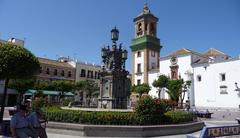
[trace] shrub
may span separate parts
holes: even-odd
[[[32,102],[32,110],[37,109],[35,108],[39,108],[46,107],[47,106],[47,102],[46,98],[42,97],[36,97]]]
[[[191,113],[183,111],[170,111],[166,113],[165,112],[165,116],[169,117],[170,118],[170,122],[169,123],[177,124],[178,123],[188,122],[193,121],[193,115]]]
[[[149,114],[146,115],[142,117],[138,115],[134,112],[107,112],[103,111],[99,112],[93,111],[84,111],[68,110],[64,110],[58,107],[45,107],[44,110],[49,121],[67,122],[74,123],[90,124],[101,125],[149,125],[162,124],[179,123],[183,122],[192,121],[191,114],[190,114],[183,112],[176,112],[170,111],[161,116],[158,115],[156,116],[153,115],[151,119],[147,118]]]
[[[167,112],[170,108],[166,102],[162,100],[158,99],[154,99],[149,96],[147,96],[142,98],[137,102],[136,109],[136,113],[138,116],[140,120],[140,124],[151,124],[160,122],[163,117],[165,112]]]
[[[63,102],[63,106],[68,106],[70,102],[74,102],[73,101],[72,99],[64,99]]]

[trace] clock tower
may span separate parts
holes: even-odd
[[[160,44],[160,40],[157,36],[157,26],[158,18],[153,15],[150,11],[147,5],[148,4],[145,4],[142,12],[135,19],[134,17],[135,34],[134,38],[132,41],[131,49],[132,51],[132,84],[139,85],[137,84],[148,83],[148,74],[151,73],[155,72],[159,72],[159,65],[160,51],[162,46]]]

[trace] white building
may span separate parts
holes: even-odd
[[[134,19],[135,25],[135,37],[132,41],[132,84],[136,84],[147,83],[152,86],[153,81],[157,79],[160,74],[163,74],[167,76],[171,79],[184,79],[184,81],[191,80],[191,85],[185,97],[185,101],[189,99],[191,107],[221,107],[240,108],[240,93],[236,87],[236,83],[240,83],[240,62],[240,58],[233,58],[218,50],[211,48],[206,52],[202,53],[197,52],[184,48],[183,48],[172,53],[167,56],[160,58],[160,49],[161,51],[160,40],[156,37],[157,27],[156,25],[158,20],[150,11],[146,5],[145,5],[142,13]],[[152,87],[149,95],[156,97],[158,96],[156,88]],[[162,90],[161,94],[161,98],[169,98],[168,94]]]

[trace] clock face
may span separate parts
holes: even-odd
[[[177,63],[177,57],[173,56],[170,61],[171,61],[172,65],[178,64]]]

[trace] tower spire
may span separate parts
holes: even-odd
[[[151,12],[150,11],[146,2],[144,5],[143,12],[143,14],[147,14]]]

